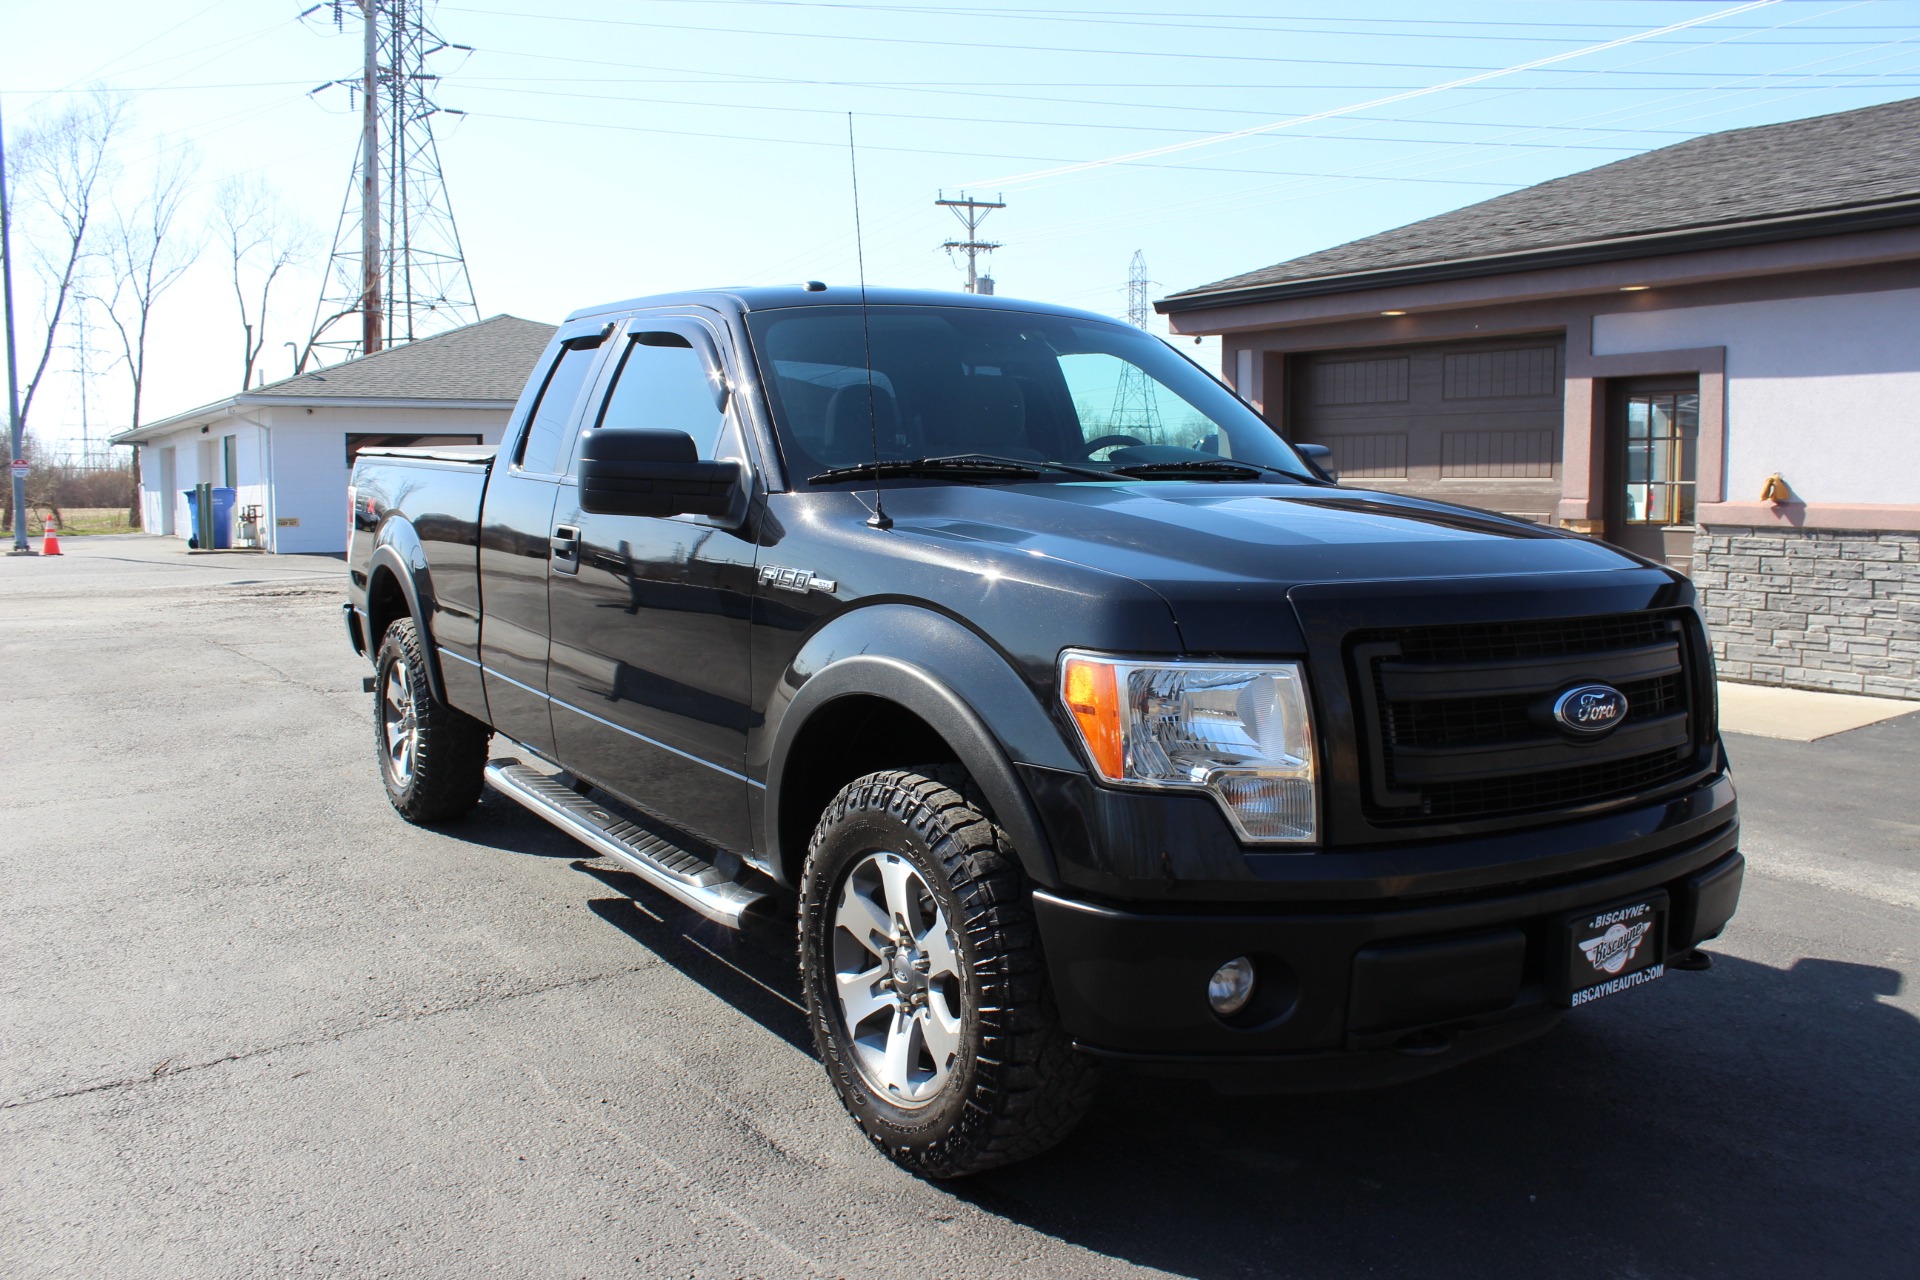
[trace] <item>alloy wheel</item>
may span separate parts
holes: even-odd
[[[951,1078],[962,1043],[964,977],[954,935],[935,897],[915,866],[899,854],[882,851],[865,854],[844,880],[834,914],[832,948],[834,989],[857,1069],[875,1091],[897,1107],[916,1108],[930,1103]]]
[[[410,675],[405,662],[393,662],[386,669],[381,698],[381,716],[386,752],[386,767],[395,786],[405,788],[413,775],[418,741],[418,727]]]

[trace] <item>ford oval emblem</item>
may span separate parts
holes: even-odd
[[[1622,692],[1606,684],[1587,684],[1568,689],[1559,695],[1553,705],[1552,714],[1555,721],[1566,730],[1584,736],[1598,735],[1614,728],[1625,719],[1628,709],[1628,700]]]

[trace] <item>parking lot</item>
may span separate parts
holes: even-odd
[[[1180,1083],[1114,1076],[1079,1133],[1044,1159],[949,1186],[916,1181],[871,1150],[843,1114],[810,1052],[786,934],[738,937],[692,916],[497,796],[456,828],[415,830],[392,814],[375,774],[365,664],[348,649],[338,610],[344,566],[331,559],[198,555],[140,537],[69,540],[64,558],[0,560],[5,744],[0,1119],[0,1272],[8,1276],[1066,1276],[1911,1276],[1920,1184],[1920,714],[1811,743],[1731,737],[1750,862],[1744,905],[1706,973],[1683,973],[1580,1011],[1542,1041],[1389,1091],[1302,1098],[1227,1098]]]

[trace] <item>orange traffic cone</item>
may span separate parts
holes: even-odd
[[[43,544],[41,554],[45,556],[62,555],[58,541],[53,520],[50,515],[45,522]]]

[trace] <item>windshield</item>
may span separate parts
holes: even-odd
[[[1204,464],[1227,460],[1285,472],[1284,478],[1309,479],[1311,471],[1256,413],[1157,338],[1130,326],[1044,314],[956,307],[875,306],[868,311],[873,370],[870,408],[860,307],[819,306],[753,312],[748,317],[788,473],[795,480],[876,460],[898,460],[978,455],[1023,462],[1067,464],[1107,472],[1161,470],[1168,479],[1207,474]]]

